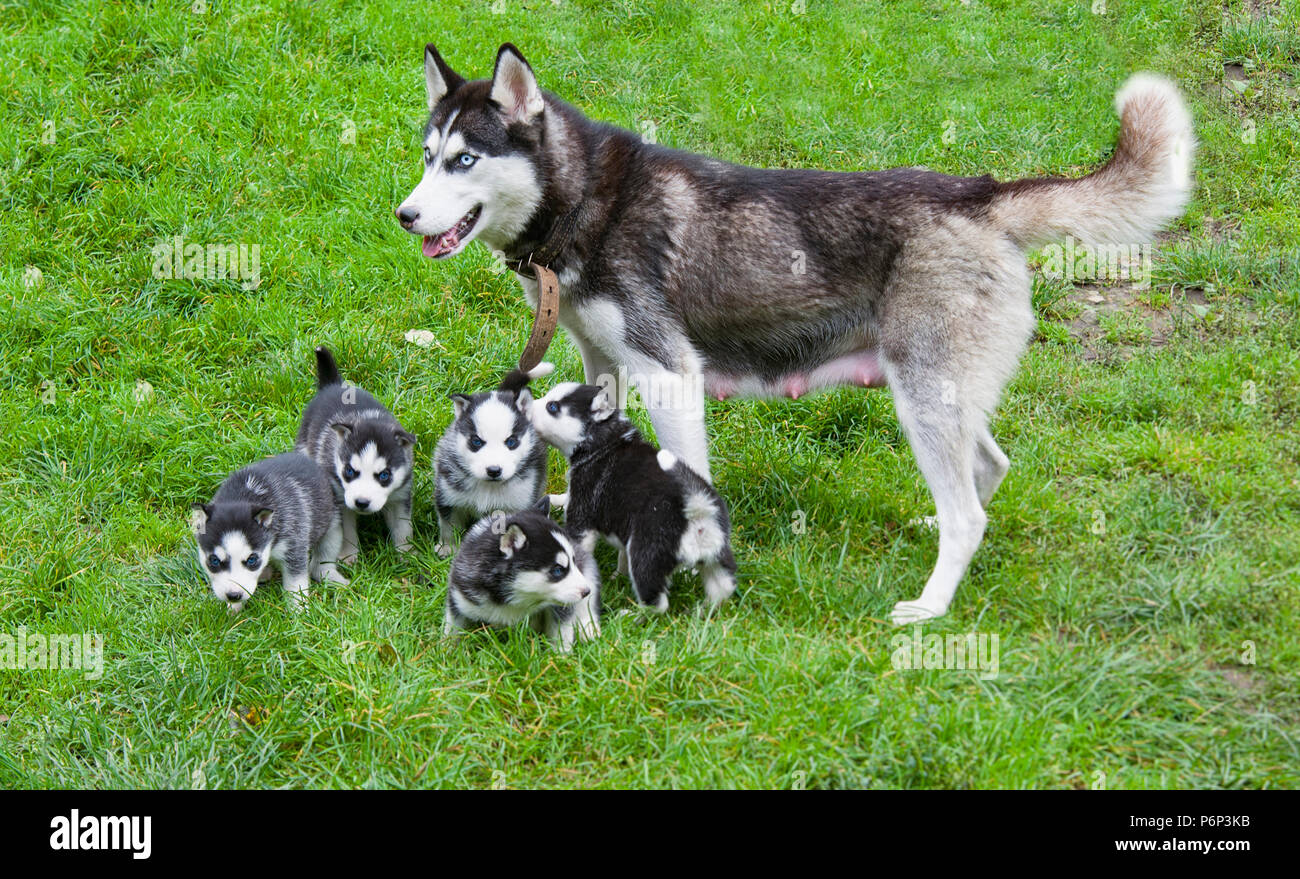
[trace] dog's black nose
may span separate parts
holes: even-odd
[[[369,508],[370,504],[369,500],[365,499],[358,499],[354,501],[354,503],[356,508],[360,510],[365,510]]]
[[[408,207],[399,207],[395,213],[401,225],[406,229],[410,229],[420,215],[419,211]]]
[[[227,600],[232,603],[235,603],[239,601],[243,598],[243,594],[238,591],[227,591],[226,596]]]
[[[489,477],[493,479],[499,479],[502,473],[502,468],[498,466],[490,466],[486,468],[486,472]]]

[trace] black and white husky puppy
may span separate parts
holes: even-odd
[[[283,585],[295,610],[301,608],[307,597],[309,578],[347,585],[348,581],[334,567],[342,540],[340,516],[328,475],[311,459],[296,451],[259,461],[231,474],[219,488],[211,502],[192,506],[191,525],[197,539],[198,557],[214,593],[233,612],[240,612],[260,581],[270,578],[270,562],[275,560],[281,571]]]
[[[330,350],[319,346],[316,351],[319,390],[305,410],[295,447],[313,460],[332,477],[334,492],[342,507],[343,543],[339,558],[344,564],[354,562],[358,549],[356,514],[383,513],[393,544],[402,553],[410,549],[413,469],[413,447],[417,441],[379,401],[361,388],[343,383]]]
[[[620,549],[620,569],[626,563],[639,603],[659,612],[667,611],[669,579],[677,569],[699,566],[708,601],[715,606],[734,592],[736,565],[729,541],[730,524],[727,506],[710,483],[667,450],[656,450],[614,405],[607,391],[597,386],[562,382],[534,403],[531,416],[536,432],[565,456],[570,463],[566,527],[591,552],[599,535]]]
[[[444,631],[450,635],[478,625],[510,626],[528,619],[533,628],[554,640],[561,651],[568,651],[576,638],[587,641],[600,634],[599,572],[593,557],[545,514],[550,502],[544,496],[535,506],[509,516],[500,514],[481,519],[467,533],[449,572]]]
[[[530,371],[512,370],[496,390],[472,394],[452,394],[455,417],[440,440],[435,453],[436,490],[435,498],[440,534],[437,552],[445,558],[453,549],[455,531],[494,512],[514,513],[535,504],[545,491],[547,462],[546,445],[535,436],[528,415],[533,399],[527,385],[530,379],[547,375],[554,369],[551,363],[540,363]]]

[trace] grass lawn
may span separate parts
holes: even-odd
[[[1300,170],[1300,13],[1290,1],[1127,0],[760,3],[542,0],[453,3],[0,2],[0,633],[102,633],[105,673],[96,681],[75,670],[0,670],[0,787],[1292,787],[1300,783],[1297,610],[1300,579]],[[917,594],[935,560],[936,534],[907,523],[934,510],[885,392],[840,391],[794,402],[709,403],[715,482],[732,507],[741,589],[708,620],[695,615],[699,582],[680,576],[669,615],[649,622],[613,614],[634,604],[605,554],[607,623],[602,639],[560,656],[527,630],[442,641],[445,562],[437,558],[429,455],[452,413],[448,393],[489,388],[520,352],[532,319],[512,275],[499,274],[481,244],[447,264],[427,261],[391,214],[418,178],[425,95],[420,53],[430,39],[463,74],[486,76],[500,41],[519,44],[547,87],[591,114],[677,146],[751,164],[856,170],[902,165],[1000,177],[1084,173],[1106,157],[1117,132],[1111,96],[1129,72],[1154,69],[1180,82],[1200,138],[1196,193],[1185,218],[1160,241],[1149,289],[1035,280],[1039,331],[992,427],[1013,468],[990,507],[990,528],[947,618],[925,625],[924,635],[998,635],[999,671],[895,669],[889,608]],[[210,595],[194,556],[186,515],[231,469],[291,446],[321,342],[333,347],[346,376],[377,395],[419,436],[415,552],[399,556],[371,526],[350,587],[316,588],[309,610],[295,617],[277,587],[263,590],[233,619]],[[257,247],[260,282],[155,278],[153,247],[174,240]],[[579,354],[561,335],[550,352],[562,379],[581,377]],[[432,331],[428,348],[406,341],[408,330]],[[552,491],[565,481],[552,452]]]

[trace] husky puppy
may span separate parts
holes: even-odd
[[[539,299],[532,264],[546,265],[559,278],[559,323],[581,351],[588,385],[623,369],[640,391],[676,384],[691,392],[649,410],[658,441],[706,479],[710,476],[703,397],[741,395],[793,397],[836,385],[891,388],[899,418],[936,503],[940,546],[936,565],[917,600],[898,602],[891,616],[900,625],[945,614],[986,528],[985,509],[1010,465],[989,431],[989,420],[1035,327],[1025,250],[1068,237],[1090,246],[1141,245],[1182,213],[1192,188],[1192,121],[1175,86],[1145,73],[1131,77],[1115,96],[1121,127],[1111,160],[1081,180],[1052,177],[1004,182],[911,169],[845,173],[745,167],[644,142],[637,133],[598,123],[542,88],[518,48],[503,44],[489,79],[466,81],[429,44],[423,58],[429,117],[423,137],[423,177],[395,214],[431,258],[449,259],[478,239],[516,269],[530,305]]]
[[[444,632],[451,635],[476,625],[511,626],[527,618],[534,629],[553,639],[562,651],[569,651],[576,637],[587,641],[600,634],[599,572],[590,553],[569,538],[564,529],[547,517],[548,500],[543,497],[536,506],[511,515],[499,514],[479,520],[466,535],[449,573]]]
[[[658,450],[644,439],[626,416],[615,408],[607,390],[591,385],[560,383],[534,404],[531,415],[537,433],[570,461],[566,527],[591,552],[599,535],[620,549],[620,570],[627,567],[639,602],[657,612],[667,611],[669,579],[675,570],[699,566],[708,601],[715,606],[734,592],[736,563],[729,542],[730,523],[727,505],[713,487],[669,450]]]
[[[413,469],[413,448],[418,438],[406,430],[388,410],[365,390],[343,383],[330,350],[319,346],[316,350],[319,389],[305,411],[296,440],[296,448],[316,461],[332,478],[335,494],[342,506],[343,543],[339,559],[346,564],[354,561],[358,550],[356,523],[357,514],[383,513],[394,546],[402,553],[410,549]]]
[[[270,578],[270,562],[275,561],[281,570],[282,582],[295,610],[306,604],[309,578],[346,585],[349,581],[334,567],[342,540],[340,516],[328,475],[308,457],[295,451],[259,461],[233,473],[222,483],[211,502],[192,506],[191,525],[197,539],[198,557],[216,597],[228,603],[230,612],[240,612],[260,581]]]
[[[444,557],[452,552],[455,531],[493,512],[513,513],[535,504],[546,489],[547,448],[535,435],[527,415],[533,399],[527,385],[530,379],[551,373],[553,365],[541,362],[528,373],[517,369],[507,374],[497,390],[472,394],[453,394],[454,418],[438,444],[435,454],[436,489],[435,498],[440,534],[437,552]]]

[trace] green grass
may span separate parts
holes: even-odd
[[[0,671],[0,786],[235,786],[1264,787],[1297,785],[1297,586],[1300,579],[1300,321],[1299,41],[1293,3],[1265,4],[1115,0],[1098,16],[1087,2],[810,2],[801,16],[787,3],[552,2],[231,4],[18,3],[0,2],[0,633],[103,632],[107,667],[99,682],[70,671]],[[1156,257],[1154,291],[1131,318],[1108,318],[1094,344],[1068,331],[1080,307],[1058,281],[1035,284],[1041,327],[993,427],[1014,466],[990,508],[991,526],[949,616],[925,632],[998,634],[1000,674],[891,668],[890,606],[917,593],[935,559],[935,535],[905,523],[933,509],[885,393],[838,392],[791,403],[710,403],[715,481],[733,509],[741,591],[709,620],[691,613],[701,588],[683,576],[665,619],[609,618],[601,640],[560,656],[527,631],[441,641],[444,563],[435,556],[429,453],[450,416],[449,392],[487,388],[520,351],[531,319],[516,286],[478,245],[450,264],[431,264],[390,216],[419,175],[423,44],[431,39],[464,74],[485,75],[500,40],[520,44],[546,85],[595,117],[654,132],[661,142],[755,164],[859,169],[917,163],[951,173],[1081,173],[1106,156],[1116,133],[1110,97],[1128,72],[1153,68],[1179,80],[1194,111],[1200,143],[1196,200]],[[185,516],[234,467],[289,447],[312,386],[312,347],[330,343],[349,377],[380,396],[420,438],[416,552],[400,557],[369,529],[351,587],[320,589],[302,617],[271,587],[233,620],[210,597],[193,557]],[[258,244],[262,283],[154,279],[150,248],[177,234],[192,242]],[[566,379],[581,374],[576,350],[559,340],[550,354]],[[1223,95],[1224,63],[1244,65],[1248,87]],[[608,610],[632,607],[627,580],[608,581]],[[1142,320],[1166,316],[1169,340],[1154,348]],[[408,329],[433,330],[430,349],[405,342]]]

